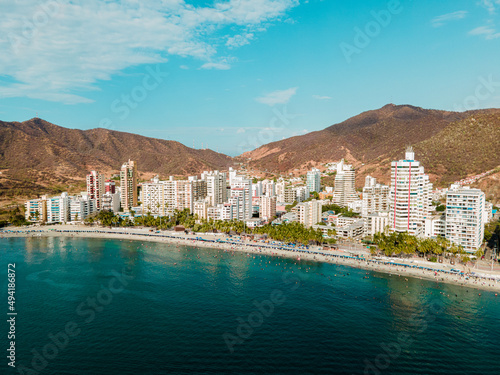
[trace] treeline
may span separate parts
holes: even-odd
[[[415,254],[418,254],[430,257],[431,260],[436,260],[438,256],[442,256],[455,258],[458,257],[464,264],[471,260],[468,254],[461,245],[457,245],[442,237],[438,237],[435,239],[430,238],[420,239],[407,233],[397,233],[395,232],[390,234],[378,233],[374,235],[374,240],[379,250],[372,249],[372,255],[379,251],[388,256],[409,257]],[[474,255],[479,258],[484,254],[480,249]]]
[[[270,238],[274,240],[307,245],[311,243],[319,244],[328,243],[335,243],[335,238],[325,239],[321,230],[306,227],[298,222],[293,222],[280,225],[267,225],[253,229],[246,226],[244,222],[235,220],[229,221],[199,219],[193,215],[189,213],[189,210],[175,212],[171,217],[155,217],[150,214],[134,218],[134,222],[128,219],[124,219],[110,211],[102,211],[89,217],[84,221],[88,224],[98,223],[103,226],[119,226],[123,227],[136,226],[154,227],[154,228],[167,230],[179,225],[198,233],[216,232],[242,234],[265,234]],[[332,236],[336,234],[334,230],[331,230],[327,233]]]

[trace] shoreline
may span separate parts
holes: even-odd
[[[219,234],[205,234],[187,235],[182,232],[162,231],[158,233],[141,228],[90,228],[86,226],[66,225],[56,225],[29,229],[21,228],[0,230],[0,239],[11,238],[69,237],[132,240],[174,244],[248,253],[276,256],[334,264],[404,277],[408,277],[496,292],[500,292],[500,273],[494,272],[481,271],[483,275],[469,275],[464,272],[460,274],[449,272],[450,265],[432,263],[419,259],[374,259],[367,254],[367,258],[359,258],[348,255],[345,251],[339,250],[327,251],[317,246],[293,248],[277,244],[275,240],[271,243],[265,243],[254,241],[245,241]],[[482,276],[496,277],[495,281]]]

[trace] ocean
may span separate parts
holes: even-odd
[[[491,292],[345,267],[308,261],[159,243],[63,237],[0,239],[0,267],[1,303],[4,322],[0,340],[4,354],[0,374],[115,375],[142,374],[500,374],[500,299]],[[8,310],[8,264],[15,264],[15,310]],[[7,336],[13,325],[15,338],[15,368],[8,365],[11,341]],[[9,311],[17,313],[14,324],[8,321],[13,315],[6,315]]]

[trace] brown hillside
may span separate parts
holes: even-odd
[[[460,113],[424,109],[407,105],[396,106],[391,104],[377,110],[366,112],[323,130],[283,140],[266,145],[240,156],[241,159],[249,160],[250,167],[256,170],[284,173],[298,168],[300,172],[312,165],[339,160],[345,158],[356,166],[359,172],[358,184],[362,184],[362,177],[369,173],[384,179],[391,160],[400,159],[407,145],[413,145],[417,153],[417,159],[423,162],[426,169],[436,180],[448,182],[491,169],[500,164],[500,110],[496,109],[483,110]]]
[[[208,169],[227,169],[232,163],[231,157],[208,150],[198,150],[189,148],[178,142],[156,139],[133,134],[103,129],[80,130],[61,127],[37,118],[24,122],[0,122],[0,170],[3,170],[0,182],[0,192],[14,188],[26,190],[31,187],[38,191],[37,186],[67,185],[82,179],[90,169],[96,169],[107,173],[116,172],[127,159],[137,160],[140,172],[155,172],[164,176],[196,174]]]

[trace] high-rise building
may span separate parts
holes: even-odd
[[[485,194],[480,190],[463,187],[448,190],[446,197],[446,238],[458,245],[462,245],[465,251],[469,252],[473,252],[480,248],[484,235],[484,220],[483,220],[485,201]]]
[[[116,188],[115,181],[111,180],[106,180],[105,183],[105,193],[109,193],[114,194],[116,193]]]
[[[135,161],[130,160],[123,164],[121,168],[120,177],[121,199],[121,206],[125,212],[129,212],[131,208],[137,206],[137,177],[137,165]]]
[[[378,233],[384,233],[389,222],[389,211],[380,211],[378,212],[371,213],[364,217],[364,234],[372,236]]]
[[[102,207],[102,197],[105,191],[105,186],[104,175],[94,170],[88,174],[86,178],[87,186],[87,193],[90,199],[94,199],[96,203],[96,207],[99,211]]]
[[[47,218],[47,196],[42,196],[41,198],[30,200],[25,203],[25,217],[27,221],[34,222],[46,222]]]
[[[67,193],[63,193],[59,196],[51,197],[46,199],[47,210],[47,214],[46,223],[65,223],[70,220],[69,213],[69,209],[70,199]]]
[[[296,200],[297,196],[297,194],[294,188],[290,186],[287,186],[284,190],[283,199],[285,203],[287,203],[291,204]]]
[[[321,188],[321,171],[315,168],[312,168],[312,170],[307,172],[307,186],[309,193],[316,192],[320,192]]]
[[[335,189],[333,197],[333,201],[339,205],[346,207],[348,203],[359,199],[355,189],[355,171],[351,165],[345,164],[343,158],[337,165],[337,173],[335,177]]]
[[[429,181],[429,177],[424,172],[424,167],[416,160],[412,147],[408,147],[406,151],[404,160],[394,161],[391,164],[390,209],[390,220],[389,225],[391,231],[400,232],[407,232],[412,235],[420,236],[424,236],[424,220],[429,214],[431,199],[432,185]]]
[[[363,217],[364,217],[377,212],[386,211],[389,209],[389,186],[381,184],[377,184],[376,179],[368,175],[365,180],[365,185],[363,189],[362,208],[361,212]]]
[[[295,193],[295,200],[298,202],[302,202],[309,198],[309,192],[308,187],[304,186],[297,186],[293,188],[293,190]]]
[[[314,199],[310,201],[300,203],[293,208],[292,211],[297,213],[298,221],[306,227],[310,227],[319,223],[322,221],[322,202]]]
[[[82,193],[82,195],[69,197],[69,215],[70,221],[83,221],[90,215],[97,211],[96,203],[95,199],[90,199],[88,195]]]
[[[269,196],[273,196],[277,195],[276,192],[276,186],[273,180],[265,180],[263,182],[262,180],[263,194],[264,195]]]
[[[173,176],[170,176],[169,180],[164,181],[160,181],[158,175],[149,182],[142,183],[141,198],[143,212],[164,216],[170,214],[175,210],[181,210],[188,209],[192,214],[195,210],[194,206],[196,201],[204,199],[206,196],[207,186],[206,181],[197,179],[196,177],[191,177],[187,180],[175,180]]]
[[[252,207],[252,180],[242,177],[237,177],[232,180],[231,191],[231,198],[238,197],[242,200],[242,204],[238,206],[240,211],[238,214],[238,220],[244,220],[251,219],[253,210]]]
[[[119,212],[120,208],[120,194],[119,190],[121,189],[115,189],[117,190],[115,193],[107,192],[103,195],[102,200],[102,205],[101,209],[111,211],[116,213]]]
[[[211,172],[204,171],[201,175],[202,180],[206,181],[207,185],[207,196],[211,205],[214,206],[221,204],[227,201],[227,187],[226,174],[218,171],[209,171]]]
[[[259,213],[259,217],[266,220],[270,220],[276,216],[276,198],[275,196],[271,197],[266,196],[262,196],[260,199]]]

